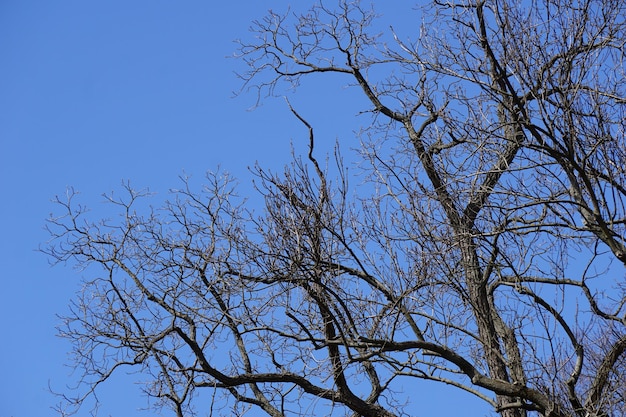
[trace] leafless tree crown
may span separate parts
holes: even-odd
[[[142,202],[148,196],[127,186],[125,198],[109,198],[122,216],[112,220],[90,222],[72,192],[57,201],[63,212],[49,221],[53,242],[45,251],[58,261],[73,261],[91,275],[60,332],[75,343],[75,365],[82,371],[83,395],[68,400],[77,406],[119,368],[135,367],[148,377],[145,392],[178,415],[240,415],[253,408],[274,417],[303,415],[402,416],[424,398],[399,392],[417,379],[449,385],[476,395],[504,417],[626,416],[626,137],[626,75],[624,71],[626,4],[622,0],[434,1],[418,11],[411,32],[402,31],[359,2],[321,3],[302,13],[270,14],[253,24],[254,38],[240,43],[240,56],[249,66],[241,75],[245,88],[257,91],[260,99],[330,73],[342,76],[368,103],[359,120],[366,121],[358,152],[344,160],[337,150],[330,165],[318,162],[313,126],[291,104],[285,108],[306,127],[309,150],[279,173],[257,168],[255,182],[265,207],[254,213],[236,193],[233,178],[211,173],[200,192],[186,184],[161,209],[146,209]],[[346,169],[346,161],[355,161],[359,169]],[[340,142],[343,151],[360,144]]]

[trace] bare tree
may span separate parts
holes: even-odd
[[[88,280],[61,334],[75,342],[76,365],[83,373],[88,395],[120,367],[135,366],[151,378],[145,393],[174,408],[177,416],[192,414],[196,398],[211,404],[210,414],[239,415],[253,407],[273,416],[324,415],[401,416],[409,399],[395,392],[415,379],[450,385],[482,399],[503,416],[626,416],[626,207],[626,78],[624,72],[626,5],[622,0],[435,1],[421,10],[422,21],[409,32],[370,33],[376,13],[356,2],[341,2],[335,7],[319,4],[304,13],[271,14],[254,24],[255,38],[239,49],[250,70],[242,76],[246,86],[257,89],[260,98],[303,83],[313,74],[339,73],[368,100],[361,142],[357,188],[337,150],[329,167],[317,162],[313,128],[294,108],[289,108],[308,130],[309,152],[278,173],[256,168],[256,184],[265,204],[262,214],[254,214],[236,194],[231,177],[209,173],[206,187],[198,192],[185,184],[161,210],[140,208],[145,194],[126,187],[127,198],[109,200],[120,209],[120,221],[87,222],[72,193],[58,202],[65,213],[50,220],[52,243],[46,251],[57,261],[74,260],[80,267],[98,266],[101,273]]]

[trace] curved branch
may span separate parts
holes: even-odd
[[[603,398],[602,394],[606,387],[610,373],[614,370],[614,366],[620,357],[626,353],[626,335],[624,335],[614,343],[604,357],[597,371],[596,375],[592,384],[588,399],[585,404],[588,409],[595,410],[601,410],[603,407]],[[617,377],[624,377],[622,375]]]

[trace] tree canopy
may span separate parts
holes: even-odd
[[[502,416],[617,416],[626,414],[626,144],[625,3],[620,0],[516,0],[435,1],[420,6],[421,21],[402,33],[370,7],[358,2],[319,3],[304,11],[271,12],[252,26],[254,36],[239,42],[239,55],[249,70],[240,74],[244,88],[264,100],[306,83],[309,78],[337,74],[364,97],[361,119],[365,122],[357,140],[324,151],[315,147],[315,126],[290,103],[284,108],[306,128],[308,153],[294,157],[281,173],[263,169],[263,160],[253,172],[263,210],[254,210],[237,193],[234,179],[223,173],[209,173],[201,190],[184,183],[160,209],[142,203],[150,194],[125,186],[125,197],[108,199],[121,215],[118,219],[92,220],[71,191],[57,202],[62,211],[50,219],[51,245],[43,249],[56,261],[71,261],[91,272],[60,332],[74,343],[75,365],[82,373],[83,390],[68,402],[78,406],[117,370],[136,366],[146,378],[145,392],[179,416],[193,415],[199,402],[210,405],[210,415],[240,415],[251,409],[276,417],[303,415],[402,416],[417,395],[402,394],[417,379],[452,386],[476,396]],[[319,161],[323,153],[332,154],[325,164]]]

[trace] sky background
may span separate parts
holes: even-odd
[[[250,39],[248,28],[253,19],[261,18],[269,7],[284,11],[289,1],[234,1],[230,2],[142,0],[72,1],[1,0],[0,7],[0,179],[2,189],[0,254],[2,287],[0,294],[0,417],[43,417],[56,415],[51,408],[57,401],[49,389],[60,391],[73,381],[70,368],[64,366],[71,345],[56,336],[57,315],[67,311],[68,302],[80,288],[80,272],[64,266],[51,267],[46,256],[36,251],[48,239],[44,221],[55,209],[51,200],[71,186],[81,193],[81,201],[97,210],[102,207],[102,193],[120,189],[121,181],[128,180],[137,188],[147,187],[162,195],[181,184],[178,177],[187,174],[200,181],[206,171],[222,167],[242,180],[241,194],[251,191],[248,167],[258,161],[262,166],[277,169],[289,162],[292,142],[296,153],[305,153],[307,133],[291,114],[282,99],[268,99],[251,112],[256,96],[252,93],[233,97],[241,85],[234,72],[244,70],[243,61],[230,58],[236,49],[235,38]],[[347,148],[358,145],[353,131],[358,129],[357,111],[364,109],[362,98],[351,90],[342,89],[340,80],[322,84],[315,77],[289,98],[294,106],[316,129],[319,154],[330,152],[336,139]],[[419,384],[405,387],[415,402],[415,416],[485,415],[485,408],[441,387]],[[130,376],[119,375],[97,392],[102,403],[99,415],[127,417],[153,415],[137,410],[148,405]],[[393,15],[396,21],[417,27],[406,7],[399,9],[387,4],[385,12]],[[87,407],[77,415],[90,415]]]

